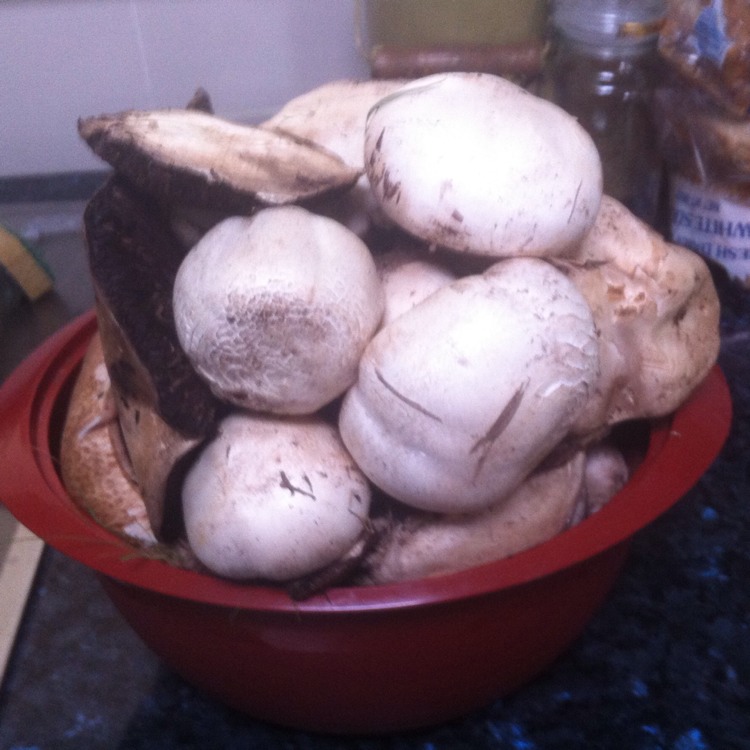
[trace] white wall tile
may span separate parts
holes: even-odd
[[[3,32],[3,44],[0,48],[0,177],[97,168],[102,166],[76,135],[77,117],[128,109],[184,105],[199,84],[209,92],[219,115],[256,122],[277,109],[286,99],[333,78],[367,76],[367,69],[354,43],[354,0],[6,0],[0,4],[0,28]]]

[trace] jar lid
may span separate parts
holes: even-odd
[[[553,25],[563,34],[570,39],[588,46],[597,47],[605,46],[620,49],[634,48],[657,41],[659,30],[666,15],[666,0],[553,0],[550,17]]]

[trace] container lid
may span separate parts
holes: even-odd
[[[552,0],[551,20],[554,27],[568,38],[585,46],[624,50],[636,48],[656,42],[659,30],[666,15],[666,0]]]

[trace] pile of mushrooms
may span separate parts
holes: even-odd
[[[303,95],[257,127],[216,118],[205,99],[185,109],[129,112],[80,120],[79,131],[92,149],[114,167],[113,177],[86,209],[86,229],[99,318],[99,405],[106,391],[110,406],[68,423],[63,441],[63,478],[71,494],[92,511],[98,488],[82,480],[94,451],[81,446],[106,429],[109,471],[119,472],[116,492],[137,507],[124,514],[149,526],[146,536],[113,521],[111,527],[142,544],[183,545],[195,565],[234,579],[283,583],[302,596],[334,583],[382,583],[460,570],[540,544],[601,508],[627,481],[631,466],[612,439],[613,427],[625,421],[658,418],[675,410],[705,377],[717,358],[719,304],[707,267],[696,254],[670,244],[602,191],[601,165],[595,145],[574,118],[506,80],[486,74],[450,73],[409,81],[335,82]],[[94,376],[91,366],[81,373],[79,387]]]

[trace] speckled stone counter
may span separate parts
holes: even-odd
[[[105,597],[93,573],[50,549],[45,552],[0,695],[0,750],[176,749],[247,748],[401,749],[512,748],[519,750],[566,750],[582,748],[625,748],[635,750],[728,750],[750,746],[750,295],[722,282],[724,310],[721,363],[731,387],[735,413],[731,435],[719,459],[694,490],[665,515],[635,538],[628,564],[610,597],[574,646],[542,676],[517,693],[459,721],[408,734],[341,738],[303,733],[261,723],[220,706],[167,670],[139,641]]]

